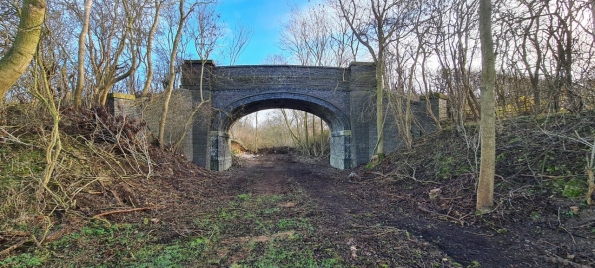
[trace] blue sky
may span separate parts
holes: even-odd
[[[263,64],[263,60],[270,54],[281,54],[283,51],[277,47],[280,33],[282,30],[282,24],[286,22],[289,17],[289,13],[292,5],[296,5],[301,8],[318,1],[314,0],[221,0],[218,9],[221,18],[226,24],[233,25],[236,21],[240,21],[244,24],[248,25],[252,30],[252,37],[244,52],[238,60],[237,65],[254,65]],[[227,65],[227,62],[216,62],[217,65]]]

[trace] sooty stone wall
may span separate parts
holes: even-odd
[[[164,141],[167,146],[173,146],[178,140],[182,139],[179,150],[187,159],[204,166],[206,155],[195,155],[194,152],[198,152],[205,149],[194,150],[193,146],[200,146],[195,142],[193,133],[195,127],[202,126],[202,128],[208,128],[208,123],[204,122],[200,116],[194,117],[192,122],[188,122],[189,117],[194,109],[201,108],[196,114],[210,114],[210,108],[207,103],[198,108],[199,98],[194,91],[180,89],[172,91],[167,117],[166,125],[164,133]],[[147,122],[147,126],[154,138],[158,137],[159,126],[163,110],[165,98],[165,94],[156,94],[152,96],[143,98],[135,98],[131,95],[115,93],[110,95],[107,104],[108,108],[112,114],[123,116],[141,118]],[[185,127],[186,123],[191,123],[187,128]]]

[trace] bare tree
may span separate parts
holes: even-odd
[[[333,60],[335,66],[346,67],[352,62],[357,61],[358,58],[359,48],[360,45],[355,35],[351,29],[346,21],[339,14],[337,18],[335,15],[333,20],[335,23],[330,25],[334,26],[333,29],[332,40],[333,38],[331,49],[333,52]]]
[[[346,66],[356,58],[358,43],[353,33],[345,21],[341,17],[337,17],[327,6],[320,4],[311,6],[304,10],[300,10],[296,7],[291,8],[291,15],[289,20],[284,26],[280,39],[280,47],[287,52],[301,65],[328,66]]]
[[[145,57],[147,67],[147,71],[145,83],[143,87],[141,96],[145,97],[148,96],[150,90],[154,75],[153,62],[152,58],[153,56],[153,39],[158,28],[161,9],[162,5],[164,4],[164,0],[155,0],[154,3],[155,12],[152,25],[147,38],[146,56]]]
[[[169,110],[169,104],[174,87],[176,72],[175,68],[176,66],[176,61],[178,54],[178,49],[182,35],[185,24],[189,16],[192,12],[196,5],[195,3],[186,11],[185,0],[179,0],[178,7],[178,22],[177,26],[175,30],[175,35],[172,44],[169,60],[169,65],[167,81],[167,85],[165,91],[165,98],[164,105],[159,127],[158,136],[158,140],[160,148],[164,149],[165,143],[164,138],[166,119],[167,121],[167,114]]]
[[[200,102],[204,101],[203,90],[203,79],[205,71],[205,66],[213,52],[217,47],[219,42],[223,35],[219,23],[219,15],[215,13],[215,7],[212,1],[208,3],[203,3],[199,8],[195,9],[196,12],[192,13],[195,25],[193,26],[190,34],[194,40],[195,48],[201,62],[200,78],[199,82],[200,98]]]
[[[583,108],[582,100],[579,94],[575,91],[573,81],[573,71],[574,55],[573,50],[575,42],[575,38],[573,32],[574,27],[573,8],[574,1],[569,1],[566,3],[561,3],[564,1],[556,1],[555,10],[550,10],[550,5],[545,5],[550,15],[550,21],[549,29],[550,37],[553,42],[548,43],[549,49],[554,52],[552,55],[555,60],[555,72],[554,70],[555,80],[554,107],[557,112],[561,107],[560,99],[565,95],[566,99],[565,108],[570,111],[576,113],[580,113]]]
[[[270,54],[266,56],[267,57],[263,60],[262,64],[275,65],[288,65],[289,63],[287,59],[284,55],[280,54]]]
[[[530,17],[529,18],[529,22],[522,36],[522,43],[520,47],[522,48],[522,59],[525,66],[525,69],[528,74],[531,83],[533,94],[533,111],[536,115],[542,113],[541,100],[541,90],[539,86],[539,80],[540,80],[543,57],[542,49],[540,43],[541,43],[539,31],[532,28],[540,29],[541,15],[545,7],[543,4],[534,8],[528,8]],[[532,48],[534,51],[528,50]],[[533,58],[533,62],[529,61]]]
[[[90,63],[93,74],[93,93],[94,101],[103,105],[106,103],[108,94],[115,84],[125,79],[134,74],[139,65],[138,52],[136,49],[135,23],[142,15],[142,9],[137,8],[144,5],[140,2],[132,1],[113,0],[113,2],[97,2],[94,10],[91,14],[91,21],[90,36],[88,39],[88,46]]]
[[[385,56],[388,46],[398,38],[395,34],[399,29],[406,28],[405,22],[408,22],[408,12],[410,1],[398,0],[400,1],[378,0],[363,1],[351,0],[339,0],[339,7],[344,18],[359,41],[368,51],[376,64],[376,79],[377,83],[376,100],[376,123],[378,140],[376,145],[375,152],[379,159],[384,158],[384,133],[383,135],[384,122],[383,109],[384,111],[383,98],[385,78]]]
[[[15,38],[18,31],[18,26],[20,18],[20,7],[18,2],[13,2],[11,3],[7,3],[3,5],[0,5],[0,54],[3,55],[9,50]]]
[[[528,106],[536,115],[547,109],[557,112],[563,109],[578,113],[583,109],[585,97],[589,95],[590,90],[586,90],[587,81],[592,80],[593,74],[592,70],[593,64],[591,59],[595,52],[592,48],[593,36],[590,24],[586,24],[593,17],[590,7],[590,0],[556,1],[517,0],[497,5],[497,45],[496,50],[499,55],[500,74],[498,80],[502,86],[497,84],[498,101],[503,110],[511,110],[509,106],[516,105],[516,112],[524,112]]]
[[[434,40],[433,48],[440,67],[439,74],[440,89],[445,93],[449,100],[451,116],[458,132],[464,132],[464,125],[469,111],[475,120],[479,119],[479,104],[472,85],[472,67],[478,45],[476,40],[477,28],[477,0],[466,1],[458,0],[439,0],[433,2],[433,9],[438,11],[432,20],[430,25]]]
[[[393,113],[393,117],[398,129],[399,136],[403,141],[406,148],[410,149],[413,144],[412,126],[415,124],[411,104],[421,90],[418,85],[417,77],[426,75],[419,71],[423,61],[427,58],[427,54],[424,50],[426,43],[429,38],[427,36],[431,25],[429,25],[431,14],[431,10],[426,7],[424,1],[413,1],[406,12],[409,14],[409,19],[405,25],[410,26],[399,29],[395,36],[395,41],[389,45],[386,54],[386,64],[385,87],[390,90],[388,96],[390,109]]]
[[[309,7],[305,10],[300,10],[295,7],[292,8],[290,20],[284,26],[284,30],[281,34],[280,46],[284,50],[289,52],[297,61],[301,65],[329,66],[333,61],[334,52],[331,48],[334,40],[332,30],[329,26],[331,23],[328,11],[320,6]],[[312,115],[312,136],[310,133],[309,114],[305,112],[298,114],[294,112],[293,117],[301,121],[302,135],[297,136],[293,135],[300,151],[307,155],[317,155],[316,144],[314,115]],[[303,140],[299,138],[303,136]]]
[[[235,65],[237,62],[240,56],[245,50],[252,36],[252,29],[245,24],[237,22],[231,30],[231,37],[227,42],[225,49],[227,56],[229,59],[229,65]]]
[[[303,18],[298,9],[292,7],[290,21],[285,25],[280,37],[280,46],[283,50],[288,51],[291,56],[295,58],[300,65],[313,65],[313,56],[308,49],[306,42],[310,34],[308,25],[305,21],[308,19]]]
[[[192,15],[196,26],[191,31],[196,51],[201,61],[201,67],[199,81],[200,100],[186,120],[183,129],[182,134],[176,142],[174,146],[174,150],[177,150],[181,145],[185,137],[188,130],[194,121],[194,117],[201,111],[202,105],[210,100],[204,98],[203,89],[203,78],[205,74],[207,61],[210,57],[213,51],[217,48],[219,40],[222,36],[222,32],[219,23],[219,17],[215,12],[214,2],[201,3]]]

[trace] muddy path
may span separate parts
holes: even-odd
[[[312,202],[313,206],[306,216],[314,222],[320,237],[330,241],[343,250],[345,256],[355,266],[366,264],[375,258],[406,258],[413,255],[417,258],[414,262],[423,267],[423,260],[440,260],[445,268],[456,262],[466,267],[479,264],[483,267],[549,267],[535,254],[532,242],[513,232],[497,236],[480,227],[468,226],[437,220],[433,216],[405,203],[401,206],[398,201],[387,204],[384,194],[374,194],[378,189],[369,185],[352,181],[349,177],[351,171],[341,171],[330,167],[324,162],[290,154],[243,155],[239,161],[239,166],[225,173],[224,177],[232,181],[239,179],[235,184],[239,192],[248,191],[254,194],[281,194],[293,191],[303,191],[308,199],[301,202]]]

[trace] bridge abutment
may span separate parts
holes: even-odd
[[[377,135],[375,118],[376,92],[375,64],[366,62],[354,62],[349,66],[350,72],[349,80],[350,82],[349,108],[352,139],[351,152],[352,168],[368,162],[374,153],[375,144]]]
[[[220,171],[229,169],[232,165],[231,145],[231,141],[230,136],[227,132],[219,131],[210,131],[210,169]]]
[[[351,144],[352,136],[350,130],[344,130],[342,131],[332,132],[330,139],[330,149],[331,153],[330,160],[330,165],[336,168],[341,169],[351,169],[353,164],[351,156]]]

